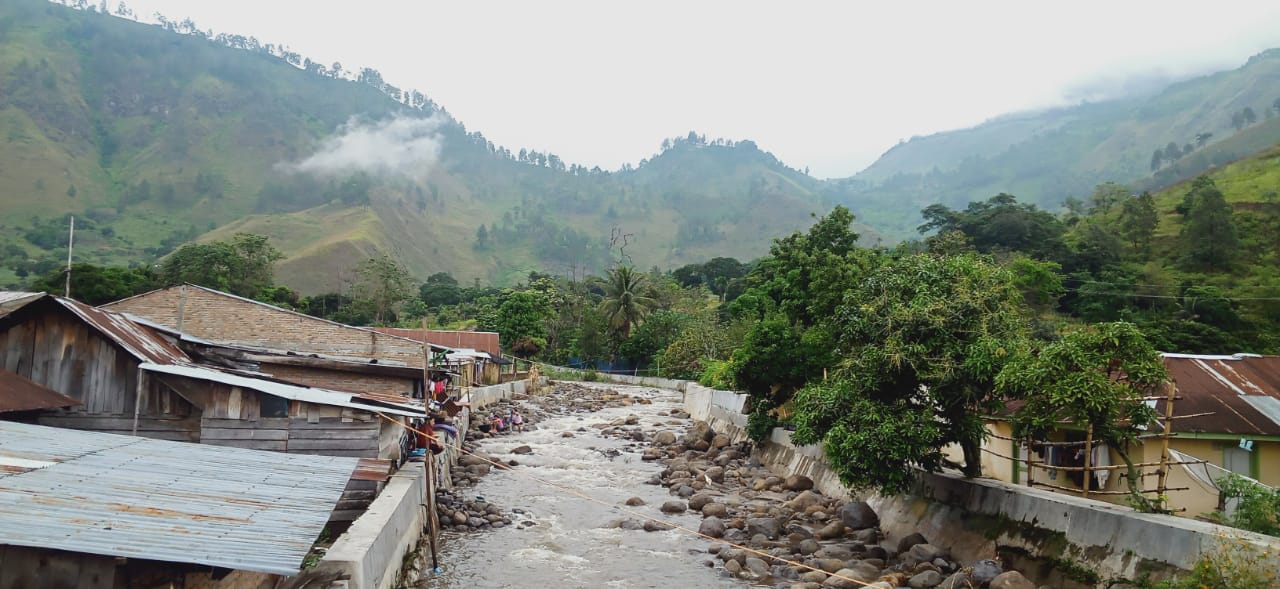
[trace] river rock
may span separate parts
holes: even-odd
[[[646,504],[646,501],[639,497],[632,497],[625,500],[625,505],[630,506],[642,506]]]
[[[877,527],[879,524],[879,517],[869,505],[863,501],[854,501],[846,504],[840,508],[839,513],[841,519],[845,526],[850,529],[855,530]]]
[[[727,506],[721,503],[712,502],[706,504],[701,508],[701,512],[704,517],[726,517],[728,514]]]
[[[465,511],[459,510],[453,512],[451,516],[452,521],[456,525],[463,525],[467,523],[468,517]]]
[[[880,537],[879,528],[867,528],[853,532],[850,537],[853,541],[868,545],[878,544]]]
[[[769,566],[762,559],[755,557],[748,557],[746,560],[746,568],[751,572],[758,576],[764,576],[770,573]]]
[[[968,575],[976,586],[984,586],[988,584],[998,576],[1004,572],[1003,567],[998,561],[988,559],[975,562],[971,565],[971,569]]]
[[[944,580],[941,584],[943,588],[974,588],[982,586],[972,581],[969,575],[963,572],[956,572]]]
[[[929,589],[942,583],[943,579],[939,572],[931,570],[927,570],[911,577],[908,581],[908,587],[915,589]]]
[[[695,511],[701,511],[704,506],[714,500],[714,496],[706,493],[698,493],[689,498],[688,505],[688,509]]]
[[[649,532],[663,531],[672,529],[672,525],[661,522],[652,520],[646,520],[643,525],[644,531]]]
[[[662,512],[670,514],[676,514],[681,513],[687,510],[687,504],[682,501],[668,501],[663,503],[660,509]]]
[[[699,533],[715,538],[721,538],[725,535],[726,527],[723,521],[717,517],[708,517],[704,519],[699,527]]]
[[[900,540],[897,546],[898,553],[905,553],[912,547],[918,544],[926,544],[927,540],[923,535],[918,532],[916,532],[904,537]]]
[[[706,440],[698,440],[693,443],[689,445],[690,449],[700,452],[704,452],[709,449],[710,445]]]
[[[562,438],[571,438],[576,437],[574,433],[569,431],[565,431],[560,434],[561,439]]]
[[[810,508],[815,507],[821,504],[823,500],[821,496],[809,490],[805,490],[784,505],[797,512],[804,512]]]
[[[652,443],[659,446],[667,446],[675,443],[677,438],[674,432],[667,430],[663,430],[656,433],[653,438]]]
[[[990,583],[990,589],[1036,589],[1036,585],[1026,578],[1020,573],[1016,571],[1007,571],[995,577]]]
[[[720,466],[714,466],[707,469],[704,473],[705,476],[713,482],[719,483],[724,481],[725,469]]]
[[[795,491],[806,491],[813,488],[814,482],[809,477],[802,475],[793,475],[787,476],[782,485],[788,490]]]
[[[800,580],[809,583],[820,584],[826,580],[830,576],[826,573],[821,571],[813,571],[811,570],[800,574]]]
[[[876,545],[872,546],[868,546],[864,554],[864,559],[880,559],[882,562],[888,559],[888,554],[886,549],[881,546]]]
[[[829,540],[843,536],[845,532],[845,527],[842,521],[833,521],[815,533],[816,537],[823,540]]]
[[[840,544],[836,544],[820,548],[815,554],[816,557],[823,558],[837,559],[843,561],[853,558],[853,550],[848,546]]]
[[[778,537],[780,529],[780,524],[777,519],[769,517],[760,517],[756,518],[747,518],[747,529],[749,534],[763,534],[768,540],[773,540]]]
[[[485,465],[489,463],[486,460],[477,455],[464,454],[458,458],[458,464],[461,466],[466,467],[478,465]]]
[[[916,544],[909,549],[904,560],[908,560],[913,563],[920,563],[925,562],[930,563],[935,559],[947,556],[947,551],[939,547],[929,544]]]
[[[860,581],[866,582],[878,575],[878,571],[870,578],[865,577],[856,570],[848,568],[841,568],[833,573],[833,575],[824,581],[822,586],[837,589],[860,589],[864,586],[851,579],[856,579]]]
[[[807,539],[800,542],[798,549],[799,553],[803,555],[811,555],[821,549],[821,545],[814,539]]]
[[[716,434],[709,442],[711,447],[718,449],[725,448],[731,444],[729,437],[723,434]]]
[[[736,576],[742,569],[742,565],[736,560],[727,560],[724,566],[726,571]]]

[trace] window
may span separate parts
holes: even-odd
[[[260,395],[260,415],[264,418],[282,418],[288,416],[289,401],[287,399],[264,393]]]

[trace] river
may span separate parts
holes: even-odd
[[[651,399],[653,403],[605,409],[592,413],[549,416],[537,424],[538,429],[481,441],[481,450],[505,461],[513,458],[521,464],[512,471],[494,471],[473,487],[461,489],[468,499],[478,496],[501,507],[517,525],[471,533],[445,533],[440,554],[441,573],[425,578],[419,587],[474,588],[505,587],[608,588],[677,587],[745,587],[745,582],[720,576],[719,571],[702,564],[714,557],[705,552],[708,543],[678,530],[650,532],[609,527],[608,523],[628,516],[616,508],[589,502],[521,475],[527,473],[577,490],[616,506],[636,495],[648,503],[635,509],[697,530],[701,518],[691,511],[680,515],[662,515],[657,507],[673,498],[663,486],[644,484],[665,468],[657,462],[642,462],[638,451],[626,449],[630,442],[601,435],[592,425],[636,415],[646,430],[672,419],[657,413],[680,407],[679,393],[648,388],[600,385],[626,394]],[[531,455],[513,455],[509,450],[525,444],[534,449]],[[683,430],[683,426],[665,425],[667,429]],[[561,437],[568,430],[575,437]],[[534,522],[519,529],[521,522]]]

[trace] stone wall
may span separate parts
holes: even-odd
[[[1101,579],[1120,577],[1133,579],[1147,569],[1157,574],[1170,568],[1191,569],[1205,551],[1220,547],[1224,534],[1273,552],[1280,550],[1280,539],[1231,529],[1188,518],[1138,513],[1129,508],[1040,489],[1018,486],[989,479],[967,479],[953,474],[923,474],[912,495],[889,497],[873,495],[864,498],[877,510],[890,545],[909,533],[920,532],[934,544],[949,549],[955,557],[966,560],[1015,555],[1026,560],[1022,567],[1041,566],[1041,578],[1054,575],[1055,563],[1068,559],[1095,571]],[[790,440],[790,432],[778,427],[757,452],[763,463],[778,472],[802,474],[814,480],[816,487],[832,497],[853,495],[828,464],[819,446],[796,446]],[[737,441],[746,438],[746,416],[741,414],[741,397],[689,384],[684,391],[684,409]]]

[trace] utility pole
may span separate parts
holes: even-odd
[[[70,224],[67,262],[65,276],[65,281],[64,296],[68,298],[70,297],[72,262],[72,253],[74,238],[74,216],[70,216]]]

